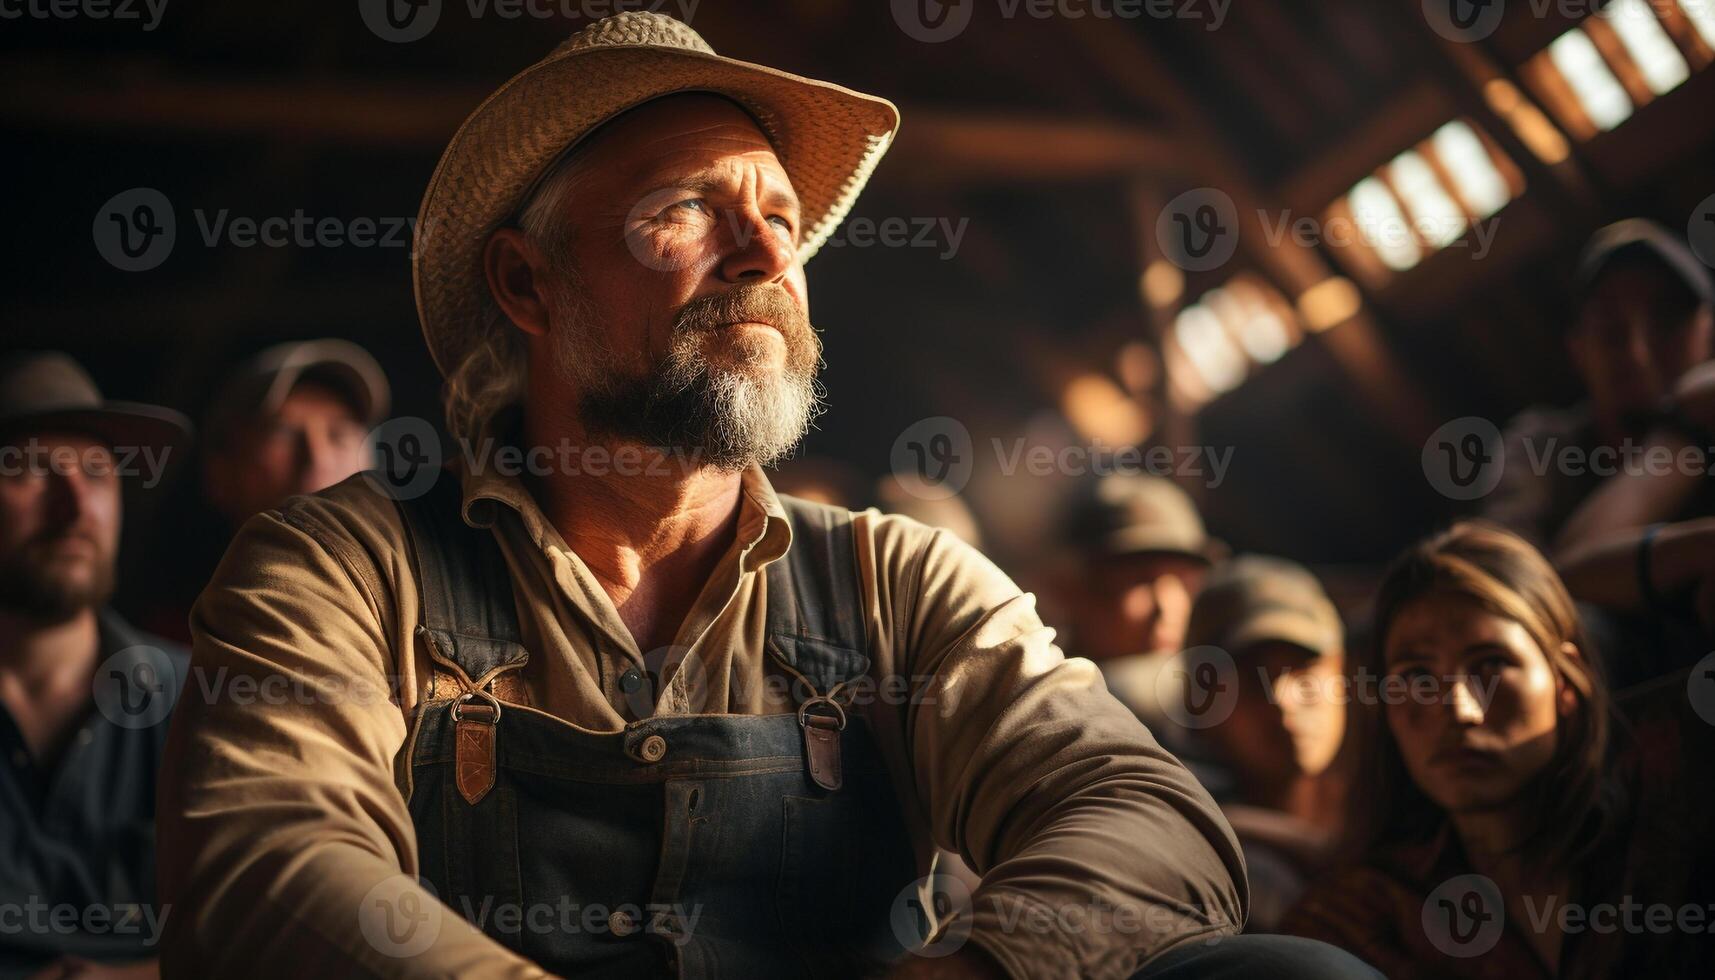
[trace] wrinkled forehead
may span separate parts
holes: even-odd
[[[687,92],[665,96],[637,106],[604,123],[576,148],[595,178],[609,177],[628,182],[643,182],[667,172],[705,170],[738,163],[762,166],[768,177],[790,188],[790,181],[766,132],[752,115],[735,101],[715,93]]]

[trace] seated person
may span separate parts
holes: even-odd
[[[162,543],[170,542],[172,562],[157,565],[136,600],[141,623],[162,635],[189,642],[189,606],[207,582],[235,531],[251,516],[278,506],[291,495],[318,492],[379,463],[370,459],[369,433],[388,413],[391,390],[380,364],[360,346],[337,338],[277,344],[228,369],[204,416],[200,442],[202,494],[185,494],[161,529]]]
[[[1100,668],[1111,692],[1157,733],[1167,728],[1172,714],[1163,706],[1172,704],[1179,688],[1176,655],[1182,648],[1192,603],[1220,546],[1210,540],[1191,497],[1169,479],[1123,472],[1104,477],[1074,504],[1066,532],[1076,551],[1076,568],[1056,588],[1069,621],[1068,653],[1094,661]]]
[[[156,946],[168,911],[155,894],[155,795],[171,710],[189,667],[187,653],[134,628],[109,608],[120,536],[123,477],[139,470],[150,487],[183,450],[189,424],[175,412],[152,406],[105,402],[84,369],[61,353],[19,355],[0,367],[0,977],[156,977]]]
[[[686,24],[637,10],[593,22],[487,100],[453,139],[425,198],[416,248],[426,341],[448,380],[448,420],[455,435],[529,450],[581,445],[640,466],[550,466],[526,475],[460,462],[409,499],[360,477],[248,521],[193,610],[194,664],[226,676],[277,678],[346,696],[294,699],[260,712],[224,695],[186,698],[169,742],[184,755],[162,783],[161,895],[176,906],[161,945],[168,972],[223,977],[833,977],[950,978],[1255,976],[1329,978],[1374,975],[1348,954],[1309,940],[1235,934],[1248,904],[1240,849],[1211,798],[1105,690],[1090,662],[1061,656],[1025,594],[969,545],[913,521],[799,501],[774,491],[763,467],[790,454],[810,424],[820,357],[805,292],[806,228],[830,232],[873,165],[898,122],[886,100],[716,55]],[[925,895],[922,866],[932,846],[959,852],[982,876],[958,943],[941,946],[941,895]],[[615,206],[644,200],[646,218]]]
[[[1263,556],[1241,556],[1211,572],[1195,602],[1186,636],[1185,673],[1194,678],[1200,662],[1219,663],[1212,676],[1228,673],[1237,690],[1228,712],[1210,716],[1214,723],[1187,732],[1188,761],[1214,794],[1243,846],[1253,895],[1247,931],[1273,932],[1308,880],[1324,867],[1340,822],[1346,779],[1337,763],[1346,727],[1346,708],[1341,686],[1344,658],[1343,627],[1338,613],[1312,572],[1291,562]],[[1203,756],[1217,768],[1211,771],[1196,763]]]
[[[1484,514],[1545,549],[1558,549],[1617,527],[1638,526],[1691,513],[1707,513],[1715,500],[1699,480],[1662,479],[1642,472],[1612,472],[1628,457],[1620,454],[1659,441],[1678,449],[1687,442],[1708,447],[1700,432],[1715,424],[1715,397],[1701,395],[1690,373],[1715,353],[1715,317],[1710,272],[1670,231],[1652,222],[1633,218],[1603,228],[1591,238],[1578,264],[1574,317],[1565,338],[1567,353],[1582,382],[1588,401],[1568,409],[1529,408],[1510,423],[1503,437],[1506,464],[1498,487],[1486,498]],[[1559,465],[1562,458],[1580,461],[1580,466]]]
[[[1682,772],[1686,761],[1706,757],[1710,726],[1690,720],[1683,678],[1638,712],[1639,727],[1620,726],[1568,593],[1546,559],[1519,537],[1491,525],[1464,522],[1411,548],[1389,568],[1374,603],[1376,649],[1363,649],[1358,678],[1380,677],[1377,691],[1359,690],[1356,743],[1364,758],[1350,816],[1356,860],[1352,867],[1314,886],[1282,926],[1289,933],[1326,940],[1356,952],[1395,980],[1436,977],[1710,976],[1713,967],[1707,930],[1710,789]],[[1697,929],[1686,926],[1686,909],[1697,913]]]

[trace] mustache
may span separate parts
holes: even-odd
[[[788,338],[813,332],[806,313],[780,286],[772,284],[744,284],[725,292],[692,299],[684,304],[675,318],[675,332],[688,332],[712,329],[739,322],[760,322],[773,326]]]
[[[72,527],[62,527],[39,533],[28,540],[25,547],[38,548],[45,548],[66,540],[80,539],[99,549],[102,547],[102,542],[94,532],[82,528]]]

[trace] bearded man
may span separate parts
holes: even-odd
[[[115,589],[126,475],[153,488],[188,445],[191,426],[181,414],[163,407],[105,400],[83,367],[62,352],[32,352],[0,361],[0,977],[152,978],[158,975],[154,957],[166,908],[156,902],[154,818],[157,774],[163,763],[168,717],[188,671],[186,652],[135,628],[107,605]]]
[[[1106,691],[1092,664],[1063,659],[1026,596],[972,548],[914,522],[778,497],[762,471],[800,440],[817,408],[818,341],[809,323],[804,263],[839,223],[895,133],[897,112],[887,100],[717,56],[688,26],[657,14],[625,13],[593,24],[492,95],[454,136],[424,198],[414,265],[424,335],[443,373],[458,467],[419,496],[412,480],[356,479],[250,521],[192,614],[196,664],[251,688],[282,679],[304,695],[253,708],[217,690],[185,707],[172,734],[183,763],[162,806],[164,887],[176,906],[163,959],[170,974],[436,977],[1125,976],[1255,963],[1265,947],[1273,975],[1331,976],[1357,964],[1327,947],[1235,937],[1247,905],[1241,855],[1210,796]],[[959,853],[983,878],[966,897],[929,867],[937,846]],[[482,446],[511,446],[528,465],[504,466]]]

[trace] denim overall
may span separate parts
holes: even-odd
[[[506,674],[525,665],[509,573],[491,530],[472,528],[461,519],[456,480],[442,478],[428,496],[401,502],[424,606],[417,639],[455,686],[432,691],[412,723],[409,800],[425,883],[446,903],[494,939],[557,974],[578,977],[722,977],[857,976],[875,973],[919,937],[895,926],[918,868],[890,777],[865,721],[838,703],[840,688],[869,669],[850,513],[782,497],[794,534],[788,555],[766,567],[768,651],[801,695],[797,714],[655,716],[634,722],[618,733],[593,733],[506,698]]]

